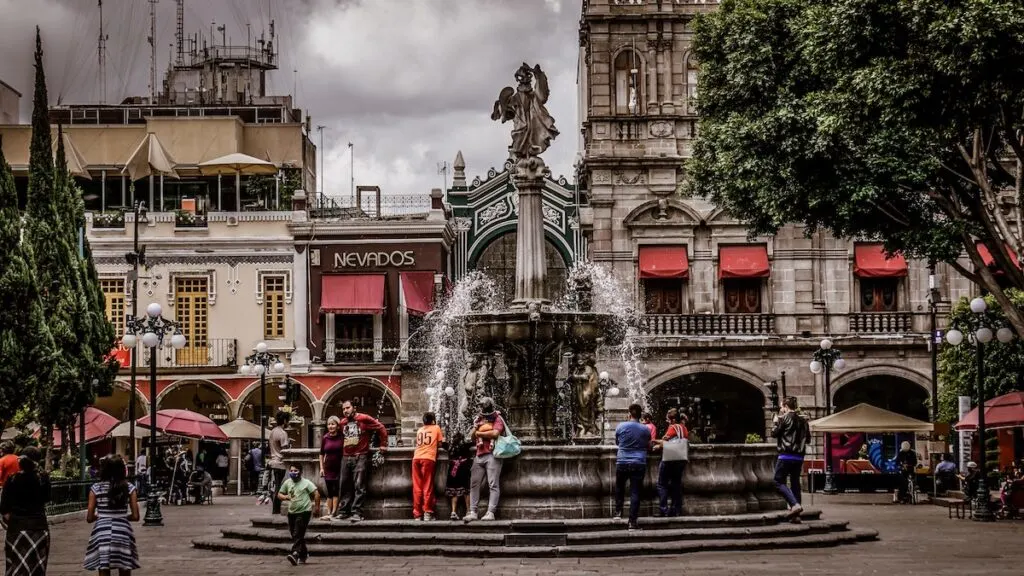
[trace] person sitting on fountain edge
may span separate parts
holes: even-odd
[[[650,429],[640,422],[642,415],[642,407],[638,404],[631,404],[628,409],[629,420],[618,425],[615,432],[616,444],[618,446],[616,462],[615,519],[621,520],[626,481],[630,484],[630,504],[628,530],[636,530],[639,512],[641,488],[647,467],[647,454],[652,442]]]
[[[489,489],[489,498],[487,511],[481,519],[487,521],[494,520],[500,497],[500,477],[503,461],[493,456],[494,441],[507,429],[500,413],[495,408],[493,398],[482,397],[478,400],[479,414],[475,421],[470,437],[476,441],[476,456],[473,462],[471,475],[470,504],[469,509],[463,520],[468,523],[479,519],[476,511],[479,500],[481,486],[486,476]]]
[[[388,435],[386,427],[375,418],[357,411],[358,407],[354,401],[345,401],[342,406],[344,416],[339,425],[344,438],[340,485],[341,503],[338,508],[338,518],[358,522],[363,519],[361,512],[370,470],[370,444],[374,432],[378,435],[380,452],[386,452],[388,444]]]
[[[802,471],[805,451],[810,437],[810,430],[808,420],[799,410],[796,397],[788,397],[785,401],[780,413],[773,419],[773,435],[777,440],[777,447],[779,454],[774,473],[774,480],[777,488],[786,501],[789,508],[789,517],[792,522],[799,523],[802,510],[801,501],[800,478]]]

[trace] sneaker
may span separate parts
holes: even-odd
[[[321,521],[331,521],[333,518],[334,517],[328,514],[321,517],[320,518]]]
[[[364,519],[360,513],[353,513],[349,518],[350,521],[354,523],[360,522]]]
[[[433,513],[425,513],[423,519],[425,521],[433,521],[434,517]]]
[[[424,519],[420,516],[415,516],[414,515],[413,520],[419,522],[417,521],[421,521]]]
[[[622,519],[622,515],[620,511],[613,516],[613,520],[616,521],[621,521]]]
[[[453,521],[458,521],[459,519],[459,517],[456,512],[453,511],[450,516],[450,520]]]
[[[479,520],[478,514],[474,511],[472,511],[463,516],[463,522],[468,523]]]
[[[799,519],[800,515],[803,511],[802,506],[798,503],[790,508],[788,514],[789,519],[795,519],[793,518]]]
[[[638,525],[633,523],[629,523],[627,526],[627,530],[631,532],[634,531],[638,531],[639,529]]]
[[[351,517],[351,514],[345,513],[339,513],[334,516],[335,519],[340,520],[342,521],[347,520]]]
[[[307,559],[300,559],[302,558],[298,559],[298,564],[302,565],[307,564]]]
[[[291,565],[296,566],[299,562],[298,558],[294,555],[293,554],[289,554],[286,558]]]
[[[485,513],[485,514],[481,519],[481,521],[493,521],[495,520],[495,516],[493,512],[489,511]]]

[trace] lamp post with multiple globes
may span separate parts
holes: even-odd
[[[255,347],[254,353],[246,357],[240,368],[240,374],[245,375],[251,374],[260,376],[260,407],[259,411],[260,433],[260,446],[261,454],[264,449],[267,423],[265,390],[266,382],[266,376],[268,372],[283,373],[285,368],[278,355],[268,351],[268,345],[264,342],[259,342]]]
[[[981,474],[974,500],[974,512],[972,518],[977,521],[993,521],[994,517],[989,505],[989,492],[986,477],[987,473],[985,453],[985,438],[986,430],[984,405],[985,401],[984,374],[984,347],[994,339],[1003,344],[1011,342],[1015,337],[1013,330],[1004,326],[994,331],[988,326],[984,315],[987,310],[987,304],[982,297],[976,297],[970,303],[970,309],[973,315],[967,319],[969,331],[967,334],[956,329],[950,329],[945,336],[949,345],[958,346],[965,342],[974,344],[977,364],[976,377],[978,414],[977,433],[979,445]]]
[[[162,306],[154,302],[147,305],[145,317],[128,317],[126,332],[121,342],[127,349],[134,349],[139,342],[149,350],[150,380],[150,459],[156,460],[157,408],[157,348],[163,344],[165,336],[170,335],[170,344],[176,350],[182,349],[186,344],[186,338],[181,332],[179,324],[162,316]],[[149,474],[149,485],[144,526],[161,526],[163,522],[156,487],[153,481],[154,462],[147,461]]]
[[[831,396],[831,376],[832,370],[841,370],[845,368],[846,362],[841,356],[841,352],[833,347],[833,343],[830,339],[826,338],[819,343],[819,347],[814,353],[809,366],[811,373],[818,374],[824,372],[825,394],[825,410],[826,416],[831,414],[832,409]],[[822,492],[830,494],[837,492],[832,469],[832,455],[831,434],[826,432],[824,436],[825,446],[824,454],[825,458],[825,485]]]

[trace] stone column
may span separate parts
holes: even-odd
[[[316,448],[320,447],[324,435],[326,431],[326,420],[315,420],[310,422],[313,432],[313,446],[310,448]]]
[[[663,92],[662,96],[661,109],[662,114],[674,114],[673,89],[673,42],[671,32],[666,32],[661,44],[663,53],[662,88]]]
[[[308,247],[300,246],[298,251],[293,258],[292,286],[293,300],[293,330],[294,350],[291,355],[291,373],[307,373],[310,368],[310,356],[308,346],[308,316],[309,312],[308,299]]]
[[[526,309],[530,303],[536,302],[542,304],[548,302],[545,297],[546,270],[542,200],[544,177],[549,171],[542,159],[536,156],[531,156],[517,161],[513,182],[518,192],[519,202],[519,211],[517,229],[516,276],[515,297],[513,301],[513,308]]]
[[[335,331],[335,313],[331,312],[325,313],[325,329],[324,352],[325,362],[332,363],[335,361],[336,350]]]
[[[646,68],[647,66],[647,115],[654,115],[658,113],[657,90],[657,54],[655,45],[656,41],[656,35],[649,35],[647,42],[648,46]]]

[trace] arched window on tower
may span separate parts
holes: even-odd
[[[616,57],[614,63],[614,79],[615,99],[614,104],[615,114],[639,114],[642,99],[641,88],[641,62],[635,51],[627,49],[620,52]]]

